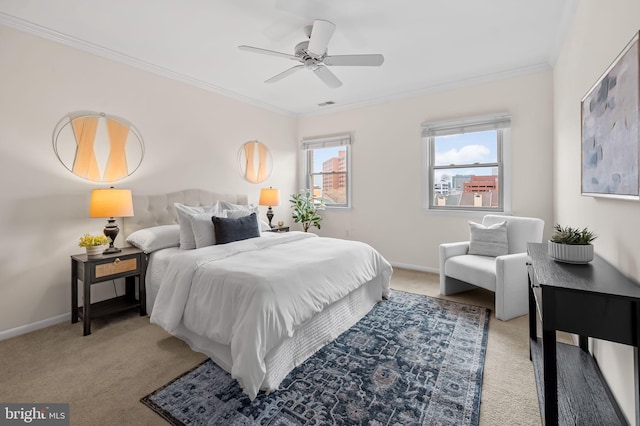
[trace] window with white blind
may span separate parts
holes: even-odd
[[[346,134],[319,138],[307,138],[302,140],[302,148],[305,158],[303,162],[303,175],[305,179],[305,186],[313,191],[314,195],[324,199],[326,207],[351,207],[351,136]]]
[[[511,121],[508,114],[474,117],[422,124],[422,137],[425,155],[424,164],[424,205],[427,210],[505,212],[510,212],[510,135]]]

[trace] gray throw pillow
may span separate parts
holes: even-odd
[[[493,225],[487,226],[470,221],[470,242],[468,254],[487,256],[494,257],[508,254],[508,242],[506,221],[500,222]]]
[[[214,226],[215,238],[215,244],[223,244],[261,236],[256,217],[256,213],[251,213],[250,215],[237,218],[226,218],[215,216],[212,217],[212,221]]]

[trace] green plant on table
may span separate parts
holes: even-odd
[[[320,230],[322,218],[318,212],[325,209],[324,200],[320,197],[315,196],[310,189],[305,189],[291,196],[290,202],[293,210],[292,217],[295,223],[301,223],[306,233],[311,226],[315,226]]]
[[[111,240],[107,237],[103,235],[92,235],[86,232],[79,240],[78,246],[83,247],[90,247],[108,245]]]
[[[568,226],[563,227],[558,224],[554,225],[554,233],[551,238],[552,242],[560,244],[573,245],[588,245],[598,237],[586,227],[581,229]]]

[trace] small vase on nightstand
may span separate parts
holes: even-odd
[[[86,247],[86,254],[89,256],[101,255],[106,248],[106,246],[102,245],[98,246],[90,246]]]

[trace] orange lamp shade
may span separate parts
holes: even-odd
[[[259,201],[259,205],[266,206],[278,206],[280,199],[280,192],[278,189],[268,188],[263,188],[261,191]]]
[[[90,217],[97,218],[124,217],[130,217],[134,215],[131,190],[121,189],[109,188],[107,189],[96,189],[92,190],[90,205]]]

